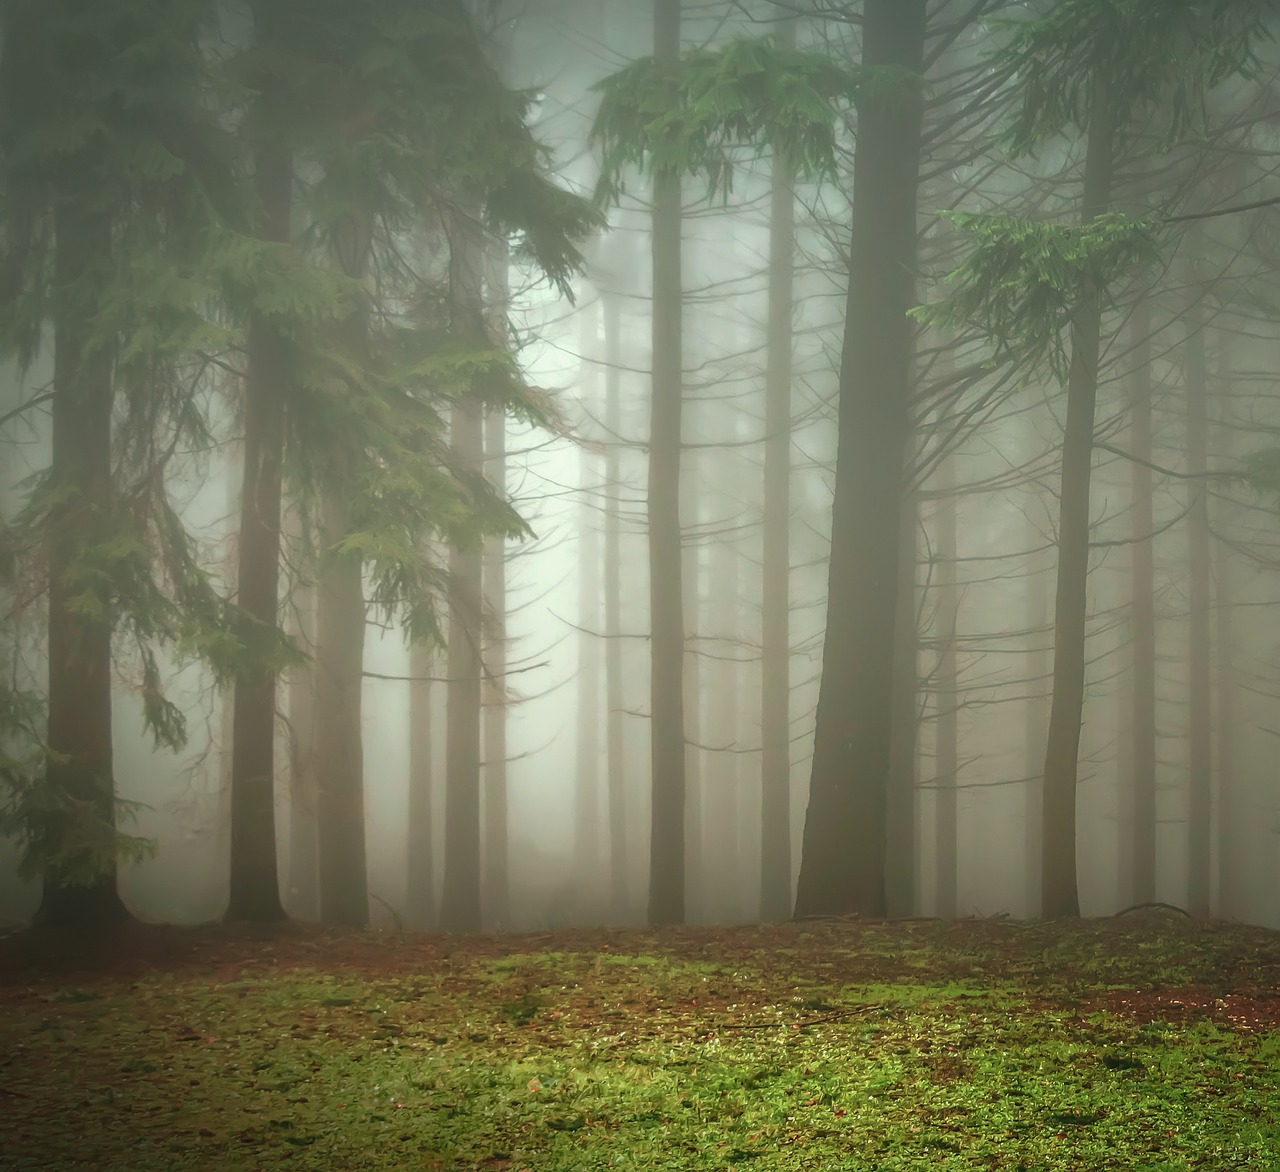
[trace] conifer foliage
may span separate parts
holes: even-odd
[[[462,396],[537,418],[511,354],[482,337],[460,336],[442,308],[447,277],[413,241],[441,240],[443,213],[463,203],[563,290],[580,260],[575,242],[598,222],[591,206],[554,185],[526,121],[528,97],[505,88],[489,65],[463,3],[255,1],[246,8],[213,0],[22,0],[5,6],[0,152],[0,346],[27,366],[52,339],[54,385],[25,408],[53,404],[53,460],[3,540],[14,578],[10,625],[47,613],[49,688],[4,693],[4,828],[22,839],[28,871],[43,875],[48,916],[79,921],[119,912],[114,869],[149,846],[119,832],[111,768],[112,673],[139,674],[147,722],[158,742],[178,748],[186,737],[181,712],[164,697],[159,649],[203,660],[234,687],[231,916],[250,920],[280,917],[273,818],[276,677],[300,655],[280,631],[280,510],[286,484],[311,518],[326,490],[350,503],[340,526],[325,531],[320,563],[355,565],[358,622],[367,603],[400,615],[412,640],[438,639],[441,576],[421,555],[427,536],[462,545],[524,532],[523,522],[483,477],[456,474],[445,457],[444,408]],[[229,599],[198,555],[168,494],[179,451],[208,448],[237,416],[243,424],[244,471],[237,587]]]

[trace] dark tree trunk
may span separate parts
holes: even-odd
[[[886,791],[888,782],[904,448],[909,434],[908,402],[914,330],[908,312],[915,302],[916,210],[922,107],[918,76],[922,68],[926,20],[924,0],[866,0],[863,23],[863,65],[870,70],[895,66],[913,76],[867,95],[860,107],[855,155],[851,268],[840,376],[838,441],[826,628],[809,799],[795,915],[885,914]]]
[[[249,323],[247,368],[244,383],[244,467],[238,547],[237,603],[260,622],[278,624],[282,457],[284,440],[284,406],[288,374],[287,341],[265,315],[255,315]],[[285,918],[279,894],[275,816],[275,764],[276,674],[267,672],[237,678],[234,697],[231,799],[231,859],[228,919],[267,922]],[[292,154],[280,143],[266,142],[255,151],[255,187],[264,214],[263,237],[286,245],[290,240],[293,169]],[[263,104],[272,99],[264,92]]]
[[[1156,634],[1155,630],[1152,471],[1149,465],[1152,458],[1151,309],[1149,299],[1141,297],[1130,320],[1133,333],[1133,369],[1128,379],[1130,420],[1130,485],[1132,524],[1130,554],[1131,714],[1130,740],[1132,777],[1124,779],[1129,790],[1128,815],[1127,885],[1130,904],[1155,901],[1156,859]]]
[[[1026,709],[1023,746],[1025,771],[1027,779],[1024,797],[1024,873],[1026,914],[1029,918],[1038,914],[1041,904],[1043,793],[1043,770],[1052,678],[1049,582],[1049,569],[1036,567],[1028,573],[1026,602],[1027,652]],[[1030,537],[1033,543],[1039,539],[1039,528],[1032,526]]]
[[[1188,743],[1189,794],[1188,815],[1188,910],[1192,917],[1203,920],[1210,916],[1213,771],[1211,721],[1212,689],[1210,653],[1210,605],[1211,577],[1207,466],[1207,407],[1205,327],[1201,288],[1195,281],[1193,272],[1191,299],[1183,318],[1185,331],[1184,370],[1187,415],[1188,565],[1190,595],[1188,681],[1189,688]],[[1193,267],[1199,259],[1199,232],[1193,224],[1187,241]]]
[[[1218,794],[1218,816],[1216,832],[1219,918],[1243,917],[1245,895],[1238,837],[1246,828],[1238,821],[1240,814],[1234,751],[1237,676],[1235,671],[1234,570],[1230,544],[1224,539],[1230,519],[1231,502],[1228,493],[1220,494],[1215,511],[1215,527],[1220,539],[1213,543],[1215,628],[1214,635],[1214,660],[1216,684],[1215,743],[1215,772]],[[1235,423],[1231,405],[1231,375],[1227,363],[1231,336],[1224,330],[1218,331],[1218,364],[1219,440],[1216,448],[1221,466],[1231,467],[1236,457],[1233,440]]]
[[[409,790],[408,794],[406,895],[407,923],[412,930],[427,931],[435,927],[434,859],[433,840],[432,682],[430,678],[436,665],[431,648],[419,642],[410,648],[409,743]]]
[[[794,192],[782,160],[775,156],[771,180],[763,494],[761,656],[761,856],[760,919],[766,922],[789,919],[792,905],[790,706],[790,526],[792,331],[794,268]],[[795,22],[784,18],[776,33],[783,47],[795,47]]]
[[[688,922],[704,922],[706,917],[707,795],[702,745],[703,719],[703,682],[705,674],[699,635],[703,619],[701,611],[704,551],[698,530],[700,522],[699,474],[700,452],[692,447],[684,452],[681,469],[681,517],[684,527],[682,539],[682,609],[684,625],[684,718],[683,733],[685,740],[685,868],[684,915]]]
[[[1076,795],[1080,733],[1084,698],[1087,585],[1089,562],[1090,486],[1102,308],[1101,291],[1087,279],[1072,325],[1058,533],[1058,562],[1055,613],[1054,684],[1045,762],[1043,799],[1042,916],[1052,919],[1079,916],[1076,862]],[[1106,210],[1110,200],[1114,130],[1113,115],[1104,78],[1094,78],[1084,178],[1083,218],[1086,222]]]
[[[320,910],[322,922],[362,927],[368,923],[368,900],[364,821],[362,708],[365,613],[361,560],[358,555],[333,553],[333,547],[351,532],[351,520],[342,483],[323,487],[321,564],[318,582],[315,727],[315,765],[318,799]]]
[[[601,666],[599,633],[600,589],[600,545],[596,522],[596,459],[585,444],[579,451],[580,483],[578,585],[577,685],[574,849],[576,878],[584,894],[597,890],[600,862],[600,779],[599,775]],[[580,311],[580,397],[585,416],[591,417],[596,410],[598,373],[596,363],[597,337],[594,305],[585,305]],[[579,900],[580,907],[589,900]]]
[[[481,610],[482,555],[479,549],[454,549],[449,552],[449,569],[453,583],[449,605],[446,708],[447,712],[445,832],[445,862],[440,920],[446,931],[475,932],[481,930],[480,785],[481,664],[479,650]],[[482,462],[482,417],[478,402],[467,397],[454,406],[451,425],[451,445],[456,468],[478,473]]]
[[[316,733],[315,710],[315,678],[312,662],[290,671],[287,684],[289,764],[289,857],[286,889],[289,899],[289,913],[299,918],[312,921],[320,919],[318,853],[318,802],[315,765]],[[309,654],[314,654],[317,634],[317,604],[313,564],[302,555],[303,536],[299,531],[296,535],[300,549],[295,556],[304,569],[305,580],[294,581],[289,604],[294,616],[290,626],[300,647]]]
[[[489,675],[483,693],[484,865],[483,904],[489,921],[498,928],[509,925],[510,906],[507,750],[506,541],[498,536],[486,540],[482,564],[483,590],[489,616],[485,642]],[[508,340],[509,284],[509,252],[506,240],[495,240],[486,251],[487,316],[489,337],[493,344],[505,346]],[[488,477],[500,494],[506,494],[506,416],[500,409],[489,412],[484,422],[484,459]]]
[[[481,724],[482,550],[474,547],[449,551],[449,570],[452,583],[448,623],[446,721],[445,859],[440,916],[441,927],[454,932],[478,932],[482,928],[480,765]],[[473,218],[456,226],[450,269],[450,294],[454,315],[454,327],[460,336],[480,340],[485,334],[482,293],[482,249]],[[453,466],[462,477],[474,479],[483,473],[483,418],[479,399],[467,394],[454,405],[449,429]]]
[[[629,906],[627,887],[628,860],[627,855],[626,776],[623,736],[623,643],[621,629],[621,395],[619,382],[621,365],[621,326],[617,294],[602,294],[605,359],[606,488],[603,545],[606,700],[607,710],[607,786],[609,821],[609,903],[611,920],[618,922],[627,917]]]
[[[712,922],[736,922],[741,919],[740,795],[741,761],[738,732],[740,704],[741,604],[740,560],[730,531],[719,535],[710,553],[708,572],[708,632],[714,652],[704,671],[710,681],[707,691],[706,743],[712,747],[703,772],[705,858],[703,862],[704,915]],[[732,491],[734,451],[728,450],[720,459],[724,485]]]
[[[653,202],[652,359],[652,396],[647,495],[650,574],[651,680],[650,710],[652,791],[648,919],[652,925],[679,924],[685,919],[685,824],[684,621],[682,599],[681,532],[679,513],[682,397],[681,191],[677,175],[659,175],[654,182]],[[681,0],[654,0],[654,50],[659,63],[674,64],[679,54]]]
[[[920,510],[914,491],[902,501],[898,583],[899,595],[895,622],[889,787],[887,797],[886,830],[886,904],[888,916],[898,918],[910,917],[916,912],[917,872],[917,754],[919,679],[918,662],[917,531]]]
[[[316,765],[321,920],[362,928],[368,923],[369,905],[365,836],[362,714],[365,607],[362,558],[357,554],[335,552],[337,545],[354,530],[350,504],[354,486],[353,471],[362,453],[339,447],[321,486],[321,543],[317,582],[316,719]],[[347,278],[364,281],[370,253],[372,216],[359,209],[350,214],[336,256]],[[362,305],[341,324],[340,338],[348,359],[358,368],[367,368],[369,361],[369,312]]]
[[[507,776],[506,600],[506,543],[502,537],[491,537],[486,542],[482,567],[484,591],[490,618],[486,641],[488,677],[483,698],[484,758],[483,762],[485,849],[484,904],[489,921],[498,927],[507,927],[510,917],[509,848]],[[500,411],[491,411],[485,421],[485,458],[488,474],[500,491],[506,491],[505,415]]]
[[[956,580],[957,522],[952,463],[949,457],[943,461],[939,487],[944,494],[939,501],[937,519],[937,580],[938,590],[936,628],[939,642],[936,681],[936,724],[935,783],[936,787],[935,856],[935,914],[945,919],[957,916],[957,835],[958,705],[956,638],[958,599]]]
[[[117,892],[116,819],[111,716],[111,617],[109,607],[95,617],[73,607],[71,600],[82,588],[70,579],[85,544],[102,538],[112,506],[111,459],[111,420],[113,401],[113,363],[111,351],[88,341],[95,325],[87,296],[79,291],[109,274],[113,230],[108,215],[82,208],[85,191],[73,184],[63,192],[55,214],[55,284],[62,299],[54,321],[53,425],[50,488],[63,494],[49,517],[48,685],[47,746],[53,755],[46,766],[49,788],[82,806],[75,826],[51,835],[45,846],[42,897],[35,917],[40,923],[88,926],[122,920],[129,916]],[[74,878],[77,870],[98,872],[87,885]]]

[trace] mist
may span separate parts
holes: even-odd
[[[527,528],[519,535],[451,519],[419,540],[438,611],[438,633],[413,642],[403,604],[378,606],[374,553],[365,553],[359,725],[363,885],[338,918],[385,929],[515,931],[652,923],[739,924],[791,917],[812,828],[826,820],[810,792],[830,618],[848,609],[830,590],[842,396],[851,377],[846,315],[860,311],[849,242],[862,196],[857,103],[832,100],[830,167],[787,170],[764,140],[725,146],[732,184],[609,164],[598,122],[603,81],[654,48],[651,8],[613,0],[539,0],[476,19],[486,58],[505,87],[528,94],[527,123],[555,189],[585,202],[615,184],[561,289],[530,251],[526,228],[493,229],[478,195],[443,199],[417,224],[373,222],[365,289],[384,279],[393,251],[420,252],[422,280],[456,298],[471,217],[477,337],[509,354],[523,391],[478,391],[475,449],[463,449],[461,395],[439,392],[450,475],[480,474]],[[1165,151],[1167,96],[1139,106],[1116,145],[1107,211],[1162,224],[1157,257],[1106,274],[1088,469],[1083,681],[1072,832],[1079,914],[1102,917],[1143,902],[1279,928],[1280,525],[1275,494],[1247,471],[1280,435],[1274,217],[1277,54],[1265,43],[1255,72],[1209,89],[1205,131]],[[912,316],[900,492],[855,500],[860,519],[895,528],[900,565],[851,563],[897,595],[894,608],[860,619],[891,642],[894,671],[875,686],[893,715],[876,777],[888,804],[882,906],[849,895],[844,913],[901,917],[1041,916],[1047,739],[1054,696],[1064,446],[1073,310],[1039,352],[971,317]],[[186,719],[186,744],[169,750],[145,726],[148,688],[136,645],[118,627],[112,645],[111,762],[122,830],[154,845],[150,858],[119,860],[117,886],[127,911],[143,921],[195,925],[230,916],[234,688],[181,645],[158,652],[165,694]],[[990,77],[1002,8],[941,0],[928,6],[910,305],[941,305],[959,286],[975,237],[943,210],[1079,223],[1086,142],[1067,127],[1016,158],[1005,151],[1013,99]],[[317,719],[324,584],[323,493],[359,504],[359,490],[286,458],[278,622],[306,657],[277,675],[273,791],[278,896],[289,917],[326,920],[325,849],[319,767],[330,760]],[[234,601],[245,459],[242,338],[198,397],[209,426],[201,442],[185,436],[163,466],[164,487],[214,585]],[[33,361],[0,367],[0,502],[6,533],[16,530],[52,452],[52,332]],[[855,70],[864,50],[859,23],[802,5],[690,5],[677,17],[679,50],[718,53],[746,38],[776,35]],[[14,690],[47,691],[46,589],[27,566],[5,574],[5,668]],[[679,669],[683,779],[654,757],[654,709],[671,691],[653,683],[672,645]],[[41,906],[41,874],[19,877],[20,835],[0,843],[0,922],[27,923]],[[653,505],[673,492],[679,530],[654,580]],[[677,915],[652,870],[671,850],[682,860]],[[297,146],[297,191],[319,183],[326,161]],[[294,246],[319,256],[313,241],[297,194]],[[678,354],[655,343],[655,317],[678,325]],[[678,358],[675,401],[654,381]],[[675,247],[677,301],[659,259]],[[473,825],[460,812],[465,792],[478,804]],[[460,695],[480,696],[469,724]]]

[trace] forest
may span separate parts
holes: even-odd
[[[493,1172],[995,1169],[1260,1169],[1280,1167],[1280,390],[1280,3],[1252,0],[5,0],[0,7],[0,1141],[7,1168],[478,1168]]]
[[[0,184],[0,337],[3,341],[3,912],[9,921],[302,921],[452,931],[990,914],[1055,919],[1165,902],[1192,915],[1278,925],[1275,743],[1280,731],[1275,360],[1277,50],[1273,5],[1251,2],[1023,3],[523,3],[64,2],[5,6]]]

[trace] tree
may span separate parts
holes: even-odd
[[[681,923],[685,916],[685,833],[684,628],[679,504],[682,400],[681,190],[679,172],[664,168],[653,176],[652,385],[647,493],[650,589],[651,653],[650,714],[652,787],[652,814],[648,918],[653,925]],[[654,0],[654,62],[659,69],[671,70],[679,60],[681,0]]]
[[[826,627],[809,798],[795,915],[885,914],[885,834],[896,607],[904,449],[909,432],[907,401],[913,348],[914,262],[917,238],[916,205],[922,110],[921,80],[926,22],[924,0],[867,0],[863,18],[862,67],[869,81],[860,100],[854,164],[851,261],[839,384],[838,437]]]
[[[603,97],[591,134],[591,142],[604,148],[597,198],[606,204],[618,200],[627,169],[634,166],[654,177],[655,191],[684,174],[704,176],[711,196],[732,186],[734,150],[766,145],[787,172],[800,179],[833,172],[836,103],[851,100],[858,86],[853,75],[822,56],[779,48],[767,39],[740,39],[719,50],[693,50],[678,60],[641,59],[598,85]],[[663,567],[678,566],[678,481],[664,482],[653,467],[657,443],[669,476],[675,459],[666,445],[680,444],[675,398],[669,382],[662,381],[667,397],[651,430],[650,445],[650,496],[651,580],[655,582],[651,617],[654,639],[654,730],[673,728],[678,708],[670,687],[679,671],[673,632],[680,632],[679,576],[657,578]],[[650,919],[666,923],[682,914],[684,844],[674,842],[683,829],[683,772],[673,773],[684,746],[665,733],[654,761],[654,827],[665,827],[651,862]],[[678,328],[677,314],[667,304],[660,328],[657,324],[659,276],[674,273],[676,239],[670,232],[661,263],[655,242],[655,360],[670,376],[675,361],[669,346],[658,346]],[[654,549],[654,516],[666,519],[659,532],[667,534]],[[668,632],[663,652],[658,655],[658,629]],[[668,216],[679,210],[678,201],[669,199]],[[670,43],[669,23],[663,29]]]
[[[481,792],[480,788],[481,684],[482,546],[473,542],[454,544],[449,553],[450,590],[447,659],[448,664],[444,868],[440,914],[441,926],[450,931],[475,932],[481,929]],[[454,328],[464,337],[478,339],[484,335],[482,288],[483,249],[472,217],[465,211],[452,232],[449,288]],[[450,455],[459,474],[475,478],[483,473],[483,417],[481,404],[474,395],[464,395],[454,403],[450,423]]]
[[[359,645],[363,637],[361,580],[369,582],[368,604],[401,616],[410,641],[438,639],[439,572],[422,553],[428,536],[468,548],[487,534],[519,535],[525,529],[506,501],[465,468],[455,475],[441,443],[441,404],[456,398],[536,415],[508,352],[488,342],[482,329],[458,332],[443,309],[438,273],[415,271],[401,247],[409,233],[463,198],[478,218],[474,230],[521,237],[523,254],[562,288],[581,260],[573,242],[597,222],[589,206],[550,183],[527,123],[528,97],[505,89],[484,57],[473,23],[462,3],[422,6],[402,0],[382,0],[357,12],[342,3],[296,6],[289,0],[260,0],[265,40],[250,57],[267,75],[258,88],[282,107],[251,126],[268,145],[285,125],[302,158],[324,179],[309,189],[310,231],[328,245],[338,267],[298,264],[314,286],[331,291],[323,328],[304,316],[318,298],[276,300],[276,326],[289,322],[289,394],[282,443],[305,499],[314,504],[328,483],[320,566],[341,579],[339,615],[329,618],[318,655],[333,658],[324,731],[333,738],[327,764],[350,814],[359,792]],[[233,857],[233,915],[273,917],[274,831],[264,828],[272,781],[265,728],[275,680],[259,681],[258,733],[252,776],[246,764],[232,821],[255,835],[253,861],[242,851]],[[362,866],[352,819],[330,818],[330,858],[338,849],[349,881]],[[278,536],[254,555],[264,607],[275,603],[265,579],[279,579]],[[292,169],[264,159],[260,184],[273,176],[281,217]],[[278,493],[253,508],[259,525],[278,531]],[[377,299],[353,334],[369,292],[362,285],[365,264],[377,265]],[[352,892],[344,917],[361,916],[359,894]],[[253,871],[239,897],[234,877]],[[251,818],[250,794],[261,816]]]
[[[1130,422],[1130,450],[1135,458],[1130,465],[1133,543],[1130,548],[1131,707],[1132,778],[1125,780],[1130,789],[1129,809],[1128,884],[1130,902],[1141,903],[1155,901],[1156,855],[1156,633],[1154,583],[1152,468],[1151,306],[1149,297],[1140,296],[1131,318],[1134,351],[1132,369],[1126,381]]]
[[[1186,241],[1191,278],[1188,284],[1189,303],[1184,313],[1183,376],[1185,382],[1187,420],[1188,570],[1190,582],[1188,681],[1188,912],[1197,919],[1208,919],[1210,913],[1213,767],[1212,751],[1211,604],[1211,558],[1208,502],[1210,485],[1206,475],[1208,440],[1208,382],[1203,301],[1205,294],[1199,270],[1202,249],[1198,224],[1191,224]]]
[[[959,599],[956,579],[957,523],[953,461],[949,458],[943,460],[939,487],[937,569],[938,598],[936,619],[938,650],[935,689],[937,707],[935,765],[936,804],[935,825],[935,913],[944,919],[957,916],[958,848],[957,802],[958,744],[958,708],[956,631]]]
[[[780,157],[773,161],[770,178],[769,250],[762,556],[761,667],[761,769],[760,918],[766,922],[790,919],[792,891],[791,831],[790,660],[790,528],[792,335],[794,266],[794,195],[792,179]],[[795,20],[783,20],[779,26],[779,47],[795,48]]]
[[[278,625],[281,499],[285,437],[285,403],[294,362],[286,323],[264,308],[250,312],[244,385],[244,460],[237,548],[237,602],[260,623]],[[232,733],[230,894],[227,914],[232,920],[271,921],[284,918],[277,875],[274,792],[275,766],[276,674],[271,669],[239,673],[234,684]],[[292,239],[293,154],[283,135],[287,91],[282,76],[257,77],[256,140],[253,149],[254,188],[260,210],[258,225],[261,239],[288,251]],[[265,0],[252,5],[254,35],[264,55],[281,52],[288,34],[283,7]]]
[[[12,733],[32,751],[24,763],[6,756],[0,772],[8,790],[3,827],[23,840],[23,868],[44,878],[41,919],[82,925],[124,915],[115,887],[117,862],[145,856],[150,845],[120,832],[113,777],[111,694],[115,646],[140,677],[145,722],[159,746],[179,748],[187,736],[183,715],[165,695],[156,651],[167,646],[206,660],[224,680],[257,647],[267,661],[280,647],[219,598],[169,497],[167,476],[176,451],[207,440],[207,419],[194,404],[206,385],[193,363],[199,351],[225,347],[229,336],[207,309],[222,288],[243,208],[230,189],[225,133],[210,110],[210,75],[199,49],[209,5],[132,0],[107,6],[65,0],[50,4],[17,2],[4,7],[0,127],[0,345],[26,367],[53,333],[52,391],[29,399],[21,411],[52,402],[52,459],[5,538],[5,557],[25,575],[38,575],[47,594],[48,686],[42,698],[6,693],[6,741]]]
[[[1109,214],[1118,140],[1139,110],[1158,109],[1167,116],[1166,143],[1176,143],[1204,110],[1201,94],[1249,65],[1253,40],[1265,30],[1264,7],[1241,0],[1131,0],[1099,7],[1088,0],[1062,0],[1044,17],[1016,23],[1001,55],[1017,80],[1018,108],[1007,137],[1012,155],[1027,154],[1072,126],[1085,135],[1081,224],[1075,231],[1004,217],[959,217],[955,222],[980,240],[980,246],[956,275],[961,288],[941,311],[924,315],[937,323],[980,318],[1003,354],[1016,354],[1028,367],[1052,350],[1067,382],[1059,520],[1053,692],[1043,784],[1042,914],[1050,919],[1077,915],[1075,808],[1081,719],[1085,684],[1085,631],[1094,422],[1103,313],[1110,284],[1127,269],[1157,255],[1153,226]],[[1064,354],[1058,338],[1069,331],[1069,353]]]

